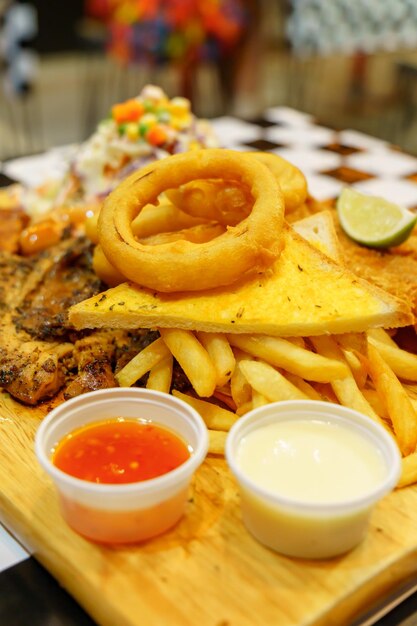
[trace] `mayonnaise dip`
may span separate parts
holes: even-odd
[[[247,477],[255,482],[262,488],[285,497],[306,502],[334,503],[357,497],[367,493],[381,482],[386,472],[386,463],[380,450],[371,442],[369,438],[347,426],[326,421],[300,419],[298,420],[282,421],[266,425],[249,433],[241,439],[236,456],[236,463]]]
[[[272,403],[252,410],[234,424],[226,440],[226,459],[239,487],[243,521],[249,532],[264,545],[286,555],[307,558],[327,558],[342,554],[359,544],[366,535],[370,515],[376,503],[396,485],[401,471],[401,456],[393,438],[380,424],[353,410],[333,403],[309,400],[294,400]]]

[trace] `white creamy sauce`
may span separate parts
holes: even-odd
[[[329,422],[316,420],[295,420],[278,422],[261,427],[247,434],[241,441],[238,448],[236,461],[242,472],[261,487],[277,495],[309,503],[332,503],[341,502],[367,494],[380,483],[386,473],[386,465],[381,451],[366,437],[353,428]]]

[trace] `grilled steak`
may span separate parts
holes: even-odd
[[[49,344],[45,342],[30,341],[30,337],[26,337],[22,334],[14,334],[12,324],[6,323],[0,328],[0,386],[7,390],[11,395],[25,404],[34,405],[55,395],[65,382],[66,372],[64,357],[72,351],[72,344]]]
[[[69,238],[35,256],[23,257],[0,251],[0,306],[2,310],[0,321],[0,386],[20,401],[32,406],[52,397],[63,387],[63,397],[67,399],[88,391],[118,386],[115,374],[141,350],[158,337],[158,332],[149,330],[127,331],[114,330],[102,331],[76,331],[68,324],[67,311],[70,306],[97,293],[105,288],[92,270],[91,259],[91,244],[83,238]],[[190,383],[177,363],[174,363],[173,387],[183,390],[190,388]],[[147,375],[135,384],[146,385]]]
[[[102,286],[92,271],[90,260],[90,245],[85,239],[68,239],[50,248],[36,257],[24,258],[5,252],[0,253],[0,305],[2,312],[0,323],[0,385],[18,400],[33,405],[56,394],[65,382],[71,362],[69,358],[73,350],[73,330],[67,325],[66,314],[68,306],[98,292]]]
[[[68,399],[86,392],[104,388],[116,387],[118,385],[113,373],[112,364],[116,348],[116,334],[109,331],[101,331],[94,333],[75,342],[73,356],[78,366],[78,374],[75,379],[70,382],[64,392],[64,398]]]
[[[71,339],[72,330],[67,321],[67,311],[70,306],[87,298],[99,292],[104,287],[100,280],[94,273],[91,266],[91,243],[84,239],[69,239],[43,252],[35,263],[43,266],[44,272],[35,288],[28,292],[16,308],[13,319],[17,330],[24,330],[34,338],[43,340],[58,339]],[[49,259],[54,262],[49,266]]]

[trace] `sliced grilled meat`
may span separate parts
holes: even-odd
[[[62,386],[65,380],[66,370],[62,358],[72,351],[72,344],[60,344],[37,341],[32,341],[30,337],[24,333],[17,333],[8,313],[2,317],[0,328],[0,385],[15,398],[26,404],[35,405],[44,400],[53,397]]]
[[[66,312],[69,305],[99,291],[102,285],[92,271],[90,262],[91,244],[83,239],[68,239],[36,256],[24,258],[4,252],[0,253],[0,306],[2,314],[0,318],[0,385],[17,399],[27,404],[34,405],[55,395],[63,385],[67,376],[67,365],[64,361],[73,350],[72,343],[63,343],[72,333],[66,325]]]
[[[73,357],[78,365],[78,375],[69,383],[64,392],[65,399],[93,390],[119,386],[114,375],[141,350],[159,336],[157,332],[145,330],[135,332],[116,330],[107,331],[97,331],[75,342]]]
[[[4,252],[0,252],[0,307],[3,312],[9,310],[19,301],[20,295],[33,269],[32,264],[30,260],[16,255]]]
[[[104,388],[118,387],[118,384],[113,374],[112,363],[116,348],[116,336],[114,332],[108,331],[101,331],[94,333],[75,342],[73,356],[78,365],[78,375],[69,383],[64,392],[64,398],[68,399],[86,392]]]
[[[54,262],[46,269],[35,288],[26,293],[25,297],[16,309],[13,320],[18,330],[23,330],[34,338],[42,340],[61,339],[67,340],[71,338],[72,330],[67,321],[67,311],[70,306],[94,295],[104,288],[103,282],[93,273],[91,262],[91,243],[84,238],[72,239],[52,247],[42,253],[37,261],[31,261],[36,265],[50,259]]]

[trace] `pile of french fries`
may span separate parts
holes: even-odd
[[[173,390],[172,394],[186,401],[201,414],[209,429],[211,454],[222,454],[228,431],[236,420],[250,410],[271,402],[295,399],[311,399],[335,402],[356,410],[383,425],[395,439],[403,457],[403,470],[398,486],[402,487],[417,482],[417,356],[400,348],[384,329],[370,330],[366,333],[351,333],[303,338],[281,338],[263,335],[224,334],[160,328],[160,337],[136,355],[116,376],[120,386],[130,386],[148,372],[147,388],[170,393],[172,379],[173,359],[177,360],[192,385],[193,392],[186,394]]]

